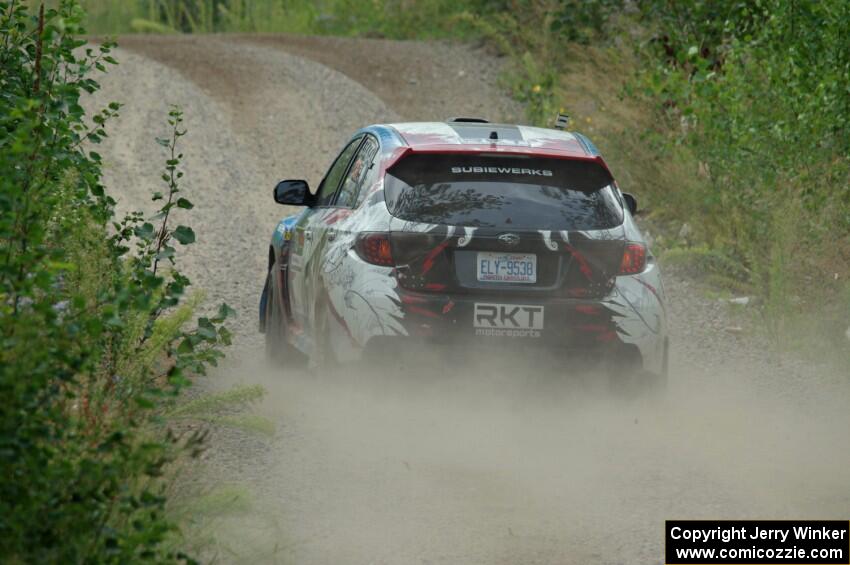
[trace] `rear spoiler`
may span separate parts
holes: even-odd
[[[491,123],[487,119],[479,117],[451,117],[446,120],[447,123]]]
[[[593,162],[602,167],[614,183],[613,175],[604,159],[598,153],[592,156],[569,154],[559,150],[542,148],[530,148],[518,146],[468,145],[444,144],[446,145],[430,145],[424,148],[415,149],[409,146],[397,147],[389,158],[384,164],[384,171],[390,169],[400,160],[410,154],[451,154],[460,155],[479,154],[488,156],[509,155],[570,160],[578,161]]]

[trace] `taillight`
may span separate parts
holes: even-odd
[[[361,259],[371,264],[383,266],[394,266],[390,242],[389,234],[383,233],[362,233],[357,236],[355,246],[355,250]]]
[[[625,247],[621,263],[619,275],[624,275],[637,274],[644,271],[646,264],[646,248],[643,244],[635,243],[627,243]]]

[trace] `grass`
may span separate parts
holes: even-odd
[[[179,405],[169,413],[169,417],[187,417],[207,415],[236,407],[241,407],[259,400],[265,395],[265,389],[257,384],[252,386],[238,386],[217,394],[206,395]]]
[[[275,426],[272,421],[256,414],[242,412],[250,404],[257,402],[264,396],[266,391],[261,385],[252,386],[235,386],[223,392],[205,395],[179,404],[167,414],[167,418],[172,421],[185,420],[193,420],[207,423],[212,425],[226,427],[264,436],[273,436],[275,432]]]
[[[87,24],[90,32],[98,34],[153,33],[206,33],[219,32],[321,34],[402,38],[456,37],[468,33],[471,29],[461,21],[453,18],[474,6],[484,6],[487,2],[464,0],[459,1],[441,0],[388,2],[369,0],[199,0],[82,0],[88,15]]]
[[[250,512],[253,506],[253,501],[250,493],[247,488],[241,485],[229,484],[220,485],[209,491],[193,498],[190,502],[187,502],[182,510],[188,516],[219,516]]]

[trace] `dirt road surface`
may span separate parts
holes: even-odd
[[[107,165],[107,182],[121,209],[149,209],[149,193],[156,188],[164,156],[153,137],[166,133],[165,117],[170,103],[185,109],[186,194],[197,204],[189,219],[199,239],[182,257],[196,285],[206,289],[210,303],[225,300],[238,311],[236,343],[225,366],[209,377],[209,386],[223,389],[235,383],[262,384],[269,392],[258,411],[275,422],[273,439],[227,430],[218,432],[196,480],[246,490],[251,504],[209,522],[216,541],[204,551],[207,559],[227,563],[369,564],[645,564],[662,562],[663,520],[670,518],[847,518],[850,507],[850,457],[847,377],[780,356],[748,333],[728,333],[729,307],[702,294],[695,282],[667,273],[673,351],[670,392],[666,399],[620,400],[551,378],[538,378],[536,366],[481,366],[450,376],[421,365],[413,376],[344,371],[334,376],[272,370],[265,365],[255,319],[271,230],[285,211],[273,203],[270,190],[279,178],[306,178],[314,186],[345,138],[363,124],[401,120],[437,120],[456,115],[482,115],[498,121],[519,119],[520,112],[497,87],[501,61],[480,50],[445,44],[321,38],[208,36],[200,37],[128,37],[120,40],[120,65],[107,76],[98,103],[116,100],[126,104],[102,151]]]

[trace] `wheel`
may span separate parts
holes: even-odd
[[[266,286],[267,290],[265,304],[265,351],[266,359],[272,364],[278,366],[294,367],[303,366],[305,362],[305,355],[290,344],[287,338],[287,325],[281,305],[277,304],[271,278],[274,266],[267,276]]]
[[[667,391],[669,379],[669,337],[664,337],[664,350],[661,374],[656,377],[655,388],[656,392],[663,394]]]
[[[640,376],[640,392],[653,396],[662,397],[666,395],[668,385],[669,363],[669,340],[665,336],[663,344],[662,362],[660,372],[652,372],[644,371]]]
[[[309,366],[312,372],[321,373],[332,371],[337,366],[337,362],[333,347],[331,333],[331,315],[327,297],[325,297],[316,305],[313,341],[313,348],[309,360]]]
[[[666,338],[663,348],[662,366],[659,373],[641,369],[642,363],[637,349],[629,349],[619,356],[610,359],[607,366],[609,391],[616,396],[631,398],[647,395],[651,396],[664,395],[667,387],[668,359],[668,346]]]

